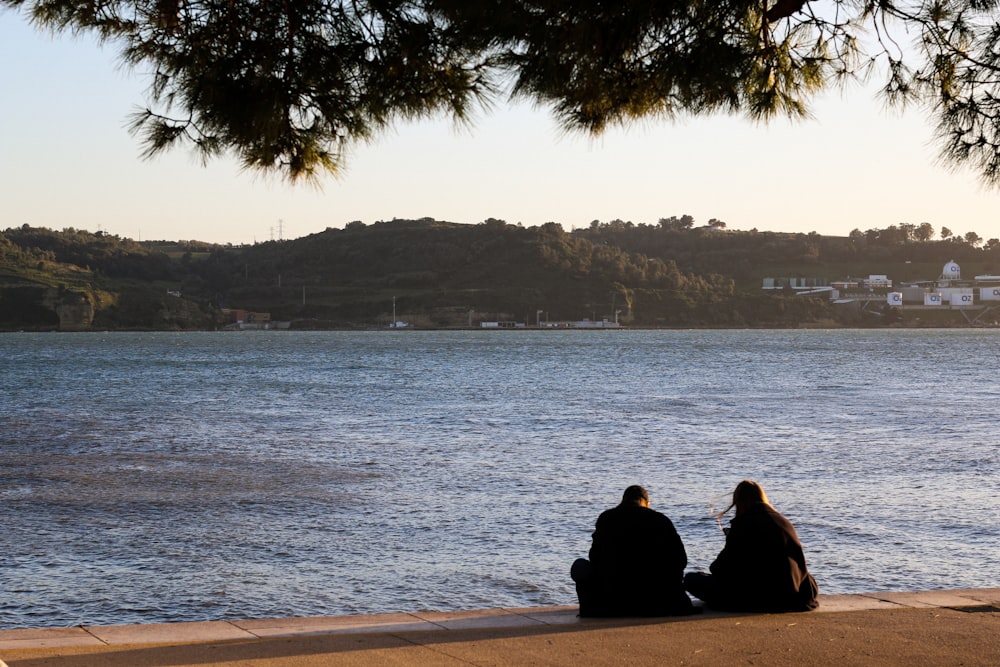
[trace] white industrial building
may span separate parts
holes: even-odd
[[[976,276],[974,280],[962,280],[960,266],[953,259],[944,265],[941,273],[936,280],[901,285],[897,291],[891,292],[886,297],[888,306],[902,306],[906,305],[932,307],[966,308],[993,302],[1000,306],[1000,276],[985,275]]]
[[[980,275],[971,280],[962,280],[960,265],[952,259],[944,265],[937,279],[920,282],[904,283],[894,287],[893,281],[885,274],[872,274],[865,278],[849,278],[827,282],[820,278],[789,277],[783,278],[763,278],[763,290],[789,290],[798,295],[826,295],[837,303],[882,301],[891,307],[962,308],[971,308],[983,306],[1000,306],[1000,275]]]

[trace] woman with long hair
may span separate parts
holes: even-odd
[[[684,580],[686,590],[709,606],[720,610],[773,612],[810,610],[817,607],[818,588],[812,575],[808,572],[802,546],[793,525],[771,505],[762,487],[756,482],[745,480],[737,485],[729,509],[735,509],[735,515],[726,534],[725,546],[710,567],[710,573],[698,572],[687,573]]]

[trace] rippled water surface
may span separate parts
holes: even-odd
[[[0,334],[0,628],[562,604],[575,604],[568,564],[587,550],[594,519],[633,482],[648,486],[654,506],[670,515],[684,539],[692,568],[706,568],[723,543],[708,506],[746,477],[761,481],[776,506],[796,524],[822,593],[1000,586],[997,417],[1000,413],[1000,331],[607,331],[325,332]]]

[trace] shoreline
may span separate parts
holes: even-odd
[[[695,616],[654,618],[580,619],[574,606],[273,619],[265,619],[0,630],[0,664],[8,667],[65,666],[216,665],[252,664],[256,667],[343,664],[475,665],[512,664],[733,664],[733,660],[761,664],[945,664],[986,665],[1000,662],[1000,588],[821,595],[819,610],[775,615],[709,611]]]
[[[81,329],[37,328],[0,328],[0,334],[49,333],[239,333],[351,332],[498,332],[511,333],[537,331],[556,332],[582,331],[587,332],[631,331],[796,331],[801,330],[862,331],[909,330],[971,330],[1000,329],[1000,324],[988,323],[975,324],[907,323],[894,323],[883,325],[862,326],[824,322],[804,322],[794,326],[721,326],[668,326],[622,325],[615,327],[545,327],[529,326],[508,328],[411,326],[398,328],[373,326],[343,327],[304,327],[245,329],[205,328],[117,328],[113,329],[95,328]]]

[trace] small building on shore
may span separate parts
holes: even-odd
[[[273,321],[269,312],[259,312],[242,309],[222,309],[226,330],[257,330],[286,329],[290,328],[290,322]]]

